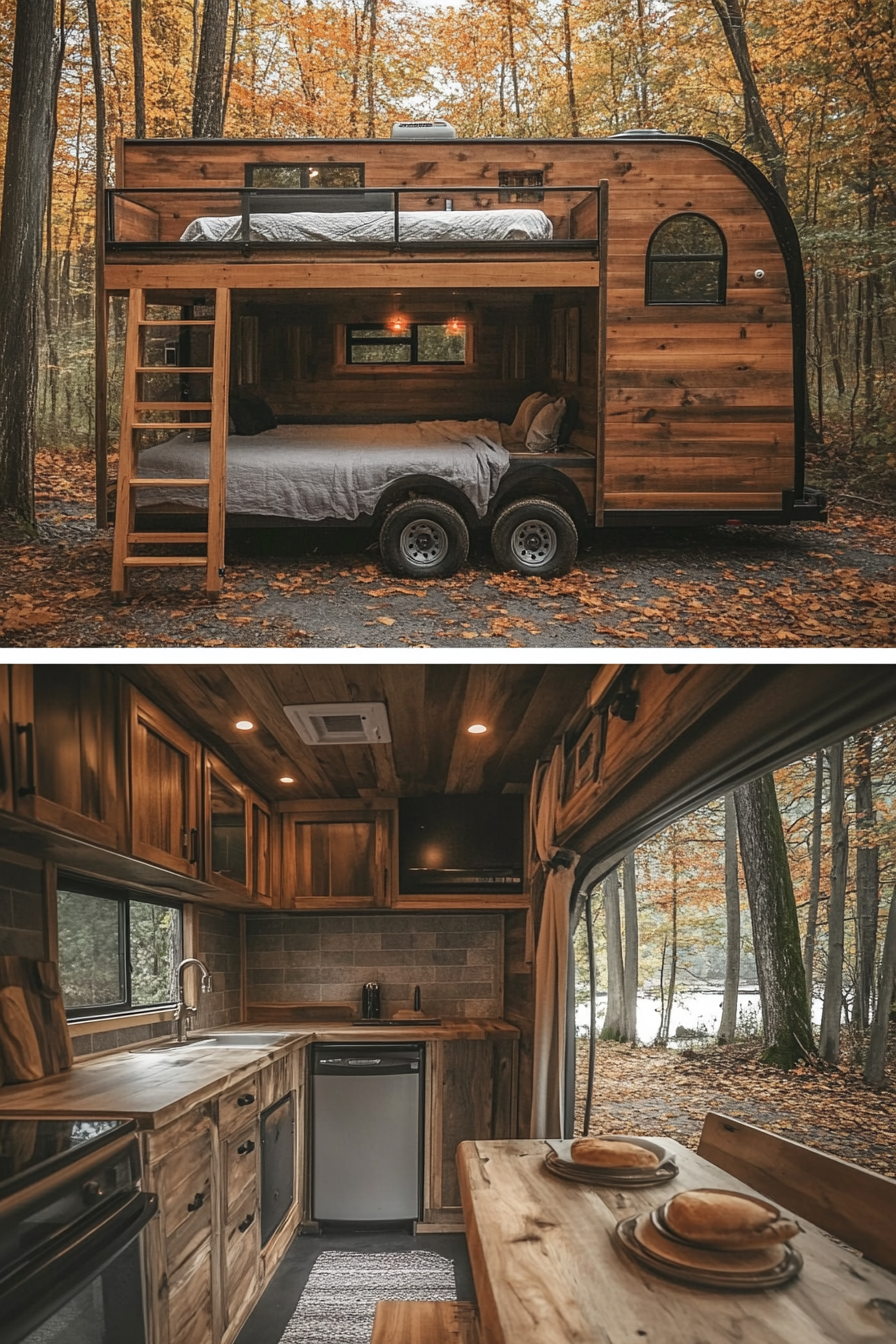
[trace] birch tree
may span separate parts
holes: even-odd
[[[603,881],[603,899],[605,922],[607,958],[607,1006],[601,1037],[607,1039],[621,1039],[624,1034],[623,963],[619,895],[619,869],[614,869]]]
[[[840,1055],[840,1033],[842,1002],[845,909],[848,851],[848,829],[844,822],[845,801],[844,782],[844,745],[841,741],[829,750],[831,833],[831,860],[827,928],[827,959],[819,1049],[821,1055],[828,1063],[838,1063]]]
[[[623,973],[624,1038],[631,1041],[637,1041],[637,1001],[639,978],[639,938],[635,851],[630,851],[625,857],[623,863],[624,954]]]
[[[724,838],[725,860],[726,948],[726,961],[722,1011],[717,1035],[720,1043],[730,1043],[734,1038],[737,1021],[737,1011],[740,971],[740,896],[738,872],[737,825],[733,794],[725,795],[725,827]]]

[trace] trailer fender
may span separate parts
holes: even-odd
[[[379,527],[387,513],[396,505],[418,496],[436,499],[448,504],[459,512],[470,531],[482,523],[471,501],[461,490],[440,478],[422,474],[403,477],[391,483],[379,498],[372,520],[374,526]]]
[[[486,521],[491,524],[499,512],[508,504],[518,499],[538,497],[557,503],[570,514],[580,535],[593,525],[581,493],[576,485],[559,469],[542,464],[533,463],[508,472],[502,480],[497,491],[490,504]]]

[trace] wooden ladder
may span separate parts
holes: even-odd
[[[142,567],[183,567],[206,568],[206,591],[212,600],[218,599],[223,583],[226,492],[226,450],[229,415],[228,399],[231,309],[229,288],[216,289],[214,319],[147,320],[145,290],[130,289],[126,341],[111,592],[121,600],[127,595],[129,570]],[[209,431],[208,477],[171,479],[139,476],[138,434],[149,429]],[[207,487],[208,499],[206,531],[156,532],[135,530],[137,493],[141,488]],[[170,365],[145,365],[144,342],[146,331],[161,328],[211,327],[214,350],[211,365],[202,367]],[[141,398],[141,377],[148,374],[163,375],[207,374],[210,378],[209,401],[149,401]],[[134,552],[134,546],[151,545],[167,546],[205,545],[205,555],[171,554],[149,556]],[[145,413],[182,411],[208,411],[206,422],[147,422]]]

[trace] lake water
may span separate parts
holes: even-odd
[[[678,1025],[689,1032],[704,1031],[710,1039],[716,1035],[721,1017],[723,993],[721,987],[708,987],[701,989],[691,989],[675,994],[670,1023],[670,1044],[689,1044],[688,1039],[676,1041],[675,1032]],[[640,992],[637,1001],[637,1036],[642,1045],[653,1043],[660,1026],[661,1010],[659,997]],[[755,1029],[761,1029],[761,1011],[758,990],[752,987],[741,991],[738,996],[738,1025],[749,1023]],[[587,1035],[589,1024],[589,1008],[587,1003],[576,1008],[576,1026],[578,1035]],[[598,1034],[602,1026],[606,1008],[606,994],[597,994],[596,999],[596,1017]],[[813,1003],[813,1021],[820,1022],[822,1001],[816,999]]]

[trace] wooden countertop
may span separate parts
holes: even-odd
[[[799,1278],[779,1288],[757,1292],[709,1291],[672,1282],[639,1266],[618,1246],[612,1232],[617,1221],[660,1205],[683,1189],[714,1188],[750,1192],[749,1188],[676,1142],[662,1137],[657,1140],[675,1153],[680,1175],[667,1185],[640,1188],[590,1187],[553,1177],[543,1166],[547,1145],[541,1141],[462,1142],[457,1153],[468,1243],[481,1316],[481,1344],[633,1344],[641,1339],[672,1344],[859,1344],[893,1344],[896,1334],[892,1304],[896,1301],[896,1277],[843,1247],[800,1219],[805,1232],[796,1239],[804,1264]]]
[[[440,1026],[374,1027],[361,1027],[345,1022],[247,1024],[210,1031],[204,1034],[285,1033],[278,1043],[266,1046],[226,1047],[194,1045],[158,1051],[137,1047],[74,1063],[72,1070],[35,1082],[0,1088],[0,1118],[137,1118],[142,1128],[160,1128],[198,1104],[241,1084],[260,1068],[294,1050],[315,1042],[416,1041],[487,1038],[494,1035],[517,1036],[517,1029],[497,1019],[444,1020]]]

